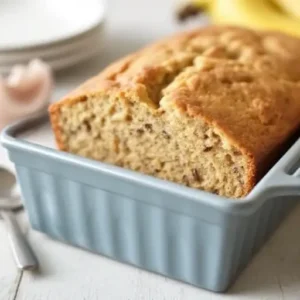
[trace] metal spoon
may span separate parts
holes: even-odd
[[[8,236],[13,255],[18,268],[22,270],[29,269],[34,269],[38,267],[38,262],[36,257],[33,251],[25,237],[20,228],[13,212],[11,211],[22,208],[22,204],[19,197],[13,195],[13,189],[16,185],[16,179],[13,173],[4,168],[0,167],[0,206],[1,214],[3,218],[6,223],[8,232]]]

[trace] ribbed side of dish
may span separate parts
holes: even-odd
[[[253,254],[262,244],[295,202],[294,200],[273,199],[266,202],[260,209],[250,216],[234,216],[220,217],[220,223],[210,223],[199,218],[187,216],[114,193],[62,177],[43,172],[24,166],[17,166],[17,172],[27,210],[33,228],[49,235],[54,238],[130,264],[182,281],[207,289],[219,292],[226,290],[239,271],[245,266]]]

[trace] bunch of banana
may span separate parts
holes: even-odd
[[[255,29],[270,30],[276,30],[300,37],[300,1],[296,0],[185,0],[185,4],[180,11],[179,16],[180,19],[184,19],[191,15],[196,15],[197,12],[203,12],[209,15],[213,24],[229,24],[247,27]]]

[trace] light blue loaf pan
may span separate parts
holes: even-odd
[[[227,199],[202,191],[186,187],[103,163],[83,158],[28,142],[17,136],[25,130],[31,129],[48,120],[46,116],[37,116],[10,126],[2,132],[2,142],[15,166],[24,201],[32,227],[56,239],[96,252],[114,259],[216,292],[225,291],[252,256],[266,240],[287,213],[297,202],[297,198],[300,194],[300,184],[298,164],[300,165],[300,139],[293,146],[257,185],[245,199],[237,200]]]

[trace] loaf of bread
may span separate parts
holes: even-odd
[[[59,149],[161,178],[228,197],[238,198],[246,195],[278,158],[282,145],[300,128],[300,40],[279,33],[269,32],[257,32],[235,27],[217,27],[204,28],[180,34],[158,42],[118,61],[68,95],[60,101],[52,105],[49,110],[53,129]]]

